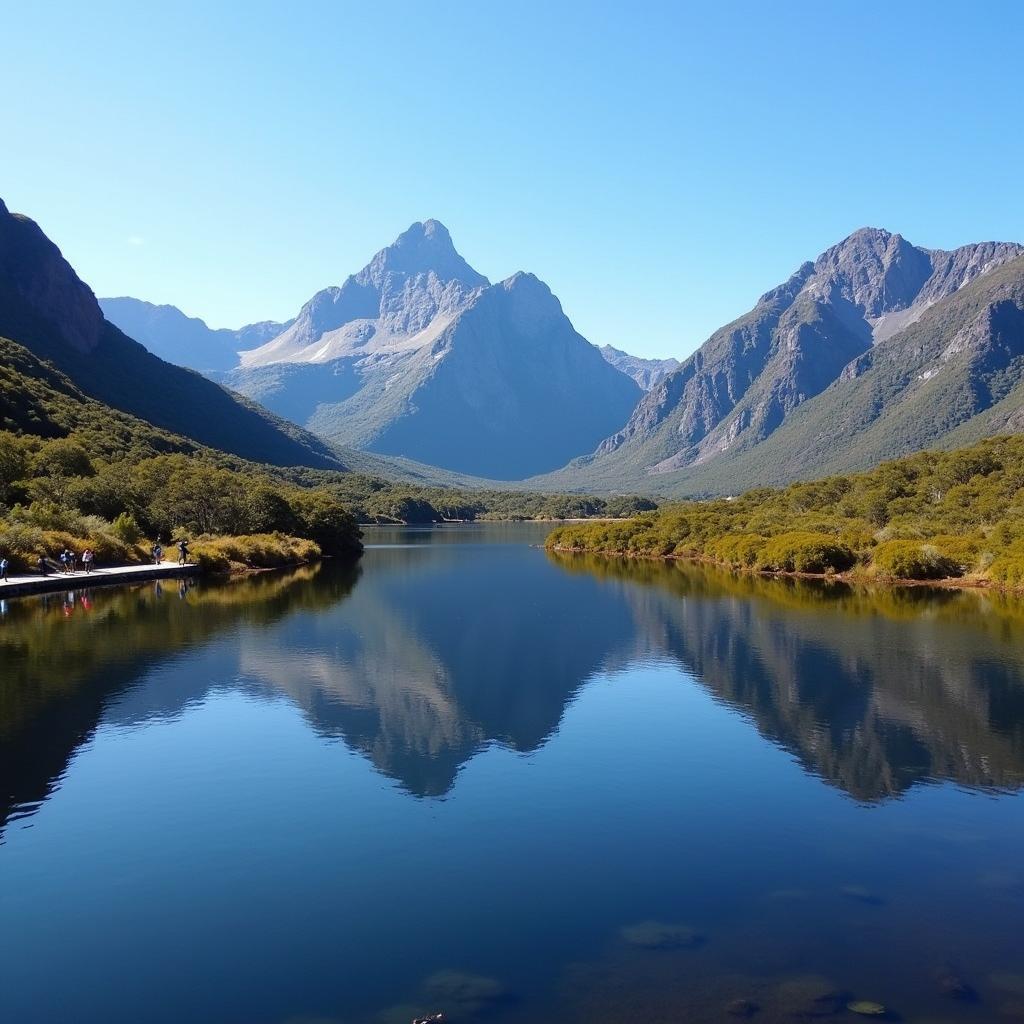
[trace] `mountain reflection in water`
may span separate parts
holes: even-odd
[[[741,577],[683,565],[553,557],[538,548],[546,528],[525,526],[371,531],[359,565],[331,563],[235,581],[99,589],[0,603],[0,943],[6,952],[0,1016],[32,1024],[71,1019],[80,1024],[402,1022],[442,1008],[454,1024],[560,1024],[584,1019],[719,1022],[729,1004],[760,1006],[756,1024],[843,1011],[837,992],[886,1003],[907,1021],[1011,1018],[1019,1001],[1019,923],[1023,908],[1024,669],[1022,604],[983,592],[888,591]],[[949,977],[979,991],[981,1004],[948,998]]]
[[[115,725],[174,715],[228,678],[238,687],[288,695],[322,735],[342,739],[415,796],[442,796],[453,784],[460,767],[492,741],[526,753],[535,749],[556,729],[567,704],[590,676],[648,662],[673,661],[718,698],[745,714],[765,737],[792,752],[807,769],[862,801],[884,800],[920,782],[947,780],[982,789],[1013,790],[1024,780],[1024,604],[992,594],[919,589],[855,591],[843,585],[745,577],[689,566],[571,556],[524,559],[519,546],[481,545],[470,555],[450,544],[450,533],[414,532],[415,558],[403,546],[371,548],[360,567],[326,565],[221,584],[204,583],[179,593],[178,583],[9,602],[0,632],[0,766],[7,781],[2,816],[37,807],[102,716]],[[218,653],[219,673],[176,677],[174,688],[135,685],[153,666],[228,633],[232,640]]]

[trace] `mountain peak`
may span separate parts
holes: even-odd
[[[399,248],[428,244],[437,249],[449,249],[454,251],[454,247],[448,230],[440,221],[433,219],[415,222],[405,231],[399,235],[392,247]]]
[[[468,264],[456,250],[448,230],[440,221],[429,219],[422,222],[415,222],[389,246],[379,251],[360,275],[378,287],[382,285],[384,276],[391,274],[410,276],[433,273],[440,281],[457,281],[471,288],[485,286],[489,282]]]

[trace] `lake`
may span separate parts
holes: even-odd
[[[451,1022],[774,1021],[843,1015],[850,1000],[878,1001],[903,1021],[1024,1020],[1024,605],[991,594],[927,590],[869,591],[732,575],[686,566],[547,556],[541,547],[547,527],[528,525],[367,531],[368,551],[356,567],[331,563],[231,582],[166,583],[0,601],[0,1019],[85,1024],[359,1024],[443,1010]]]

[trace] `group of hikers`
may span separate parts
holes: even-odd
[[[81,571],[91,575],[95,564],[95,554],[91,548],[86,548],[82,553],[80,559],[70,548],[63,548],[56,561],[45,554],[39,554],[36,563],[40,575],[47,576],[53,573],[69,575],[77,573],[80,563]],[[183,567],[188,563],[189,553],[188,540],[182,539],[176,543],[179,552],[178,565]],[[163,561],[164,550],[158,540],[153,546],[150,553],[154,565],[160,565]],[[0,580],[7,582],[10,564],[8,558],[0,556]]]
[[[76,573],[80,562],[82,571],[88,574],[92,572],[95,562],[95,555],[91,548],[87,548],[83,551],[80,560],[75,552],[68,548],[64,548],[60,553],[56,561],[43,554],[39,555],[37,562],[37,568],[42,575],[49,575],[51,571],[68,575]]]
[[[178,565],[183,566],[187,564],[189,555],[188,540],[182,539],[177,542],[179,554]],[[150,553],[154,565],[160,565],[163,560],[164,550],[158,540],[153,546]]]

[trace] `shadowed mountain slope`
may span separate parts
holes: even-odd
[[[327,444],[195,373],[164,362],[105,320],[95,297],[37,225],[26,217],[10,213],[0,200],[0,336],[11,339],[65,374],[83,394],[162,428],[242,457],[272,464],[344,469],[344,463]]]

